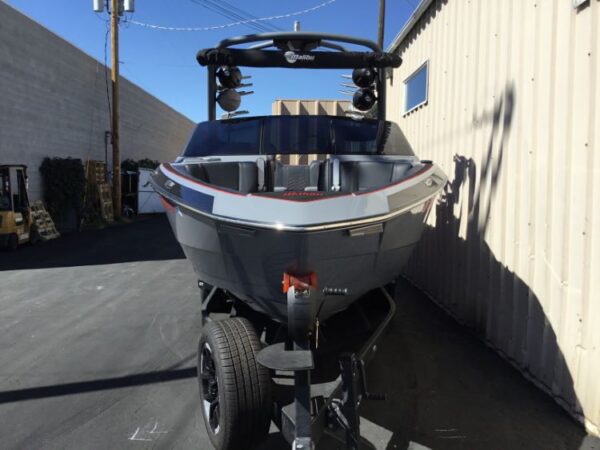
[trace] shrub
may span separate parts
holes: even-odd
[[[157,168],[160,164],[158,161],[145,158],[138,161],[138,167],[140,168],[153,169],[153,170]]]
[[[79,217],[83,208],[83,199],[85,187],[85,176],[84,167],[81,159],[67,158],[50,158],[46,157],[43,161],[39,169],[42,176],[44,199],[47,208],[54,221],[61,223],[67,219],[67,215],[70,211],[74,211]]]
[[[139,168],[156,169],[160,164],[158,161],[145,158],[140,160],[136,161],[132,159],[126,159],[121,162],[121,169],[124,173],[126,171],[137,172]]]

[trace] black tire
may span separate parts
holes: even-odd
[[[11,251],[16,251],[18,247],[18,238],[17,234],[12,233],[14,234],[9,235],[7,245],[8,250]]]
[[[198,375],[202,414],[209,437],[216,450],[233,450],[254,448],[267,437],[271,419],[271,380],[269,371],[256,361],[256,355],[261,348],[257,334],[249,321],[242,318],[232,318],[224,320],[211,322],[206,325],[201,336],[198,349]]]

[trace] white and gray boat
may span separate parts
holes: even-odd
[[[319,287],[344,289],[347,295],[328,298],[320,309],[321,321],[343,309],[367,291],[387,283],[396,278],[420,237],[432,200],[447,181],[445,175],[433,163],[420,161],[413,153],[397,125],[380,120],[322,116],[281,116],[223,120],[199,123],[183,154],[176,163],[161,165],[153,179],[154,188],[162,197],[176,237],[201,280],[227,290],[254,308],[280,321],[286,321],[287,300],[281,284],[285,273],[300,276],[316,273]],[[275,155],[319,153],[326,158],[305,164],[283,164]]]
[[[382,52],[373,42],[353,38],[312,33],[295,32],[246,36],[222,41],[217,47],[199,52],[197,60],[208,68],[209,121],[198,124],[181,156],[174,162],[160,165],[152,177],[152,186],[160,195],[176,237],[203,286],[217,287],[264,317],[289,329],[288,340],[292,340],[298,350],[309,351],[313,326],[342,311],[366,293],[396,279],[419,239],[434,199],[447,182],[445,174],[434,163],[418,159],[398,125],[385,119],[385,70],[400,65],[399,57]],[[317,116],[287,116],[235,117],[216,121],[216,104],[229,111],[239,108],[240,66],[328,69],[337,68],[353,69],[353,79],[358,88],[353,105],[358,109],[372,109],[377,99],[375,119],[357,114],[350,117]],[[207,381],[215,351],[207,342],[198,351],[206,421],[216,448],[230,448],[217,438],[222,431],[223,409],[218,415],[212,401],[225,401],[210,390],[218,383],[218,373],[212,385]],[[296,431],[290,439],[311,439],[302,420],[303,393],[297,393]],[[313,363],[273,362],[260,362],[273,369],[305,370]],[[356,51],[356,46],[366,47],[366,51]]]

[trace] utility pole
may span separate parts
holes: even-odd
[[[119,19],[123,12],[134,12],[134,0],[93,0],[93,10],[97,13],[103,13],[105,6],[109,10],[111,31],[111,66],[112,102],[111,132],[112,156],[113,192],[112,190],[113,211],[114,219],[117,220],[121,219],[122,206],[121,195],[120,143],[119,122],[119,42],[118,35]]]
[[[112,56],[111,60],[112,102],[112,160],[113,188],[112,195],[114,220],[121,220],[121,175],[120,160],[119,133],[119,49],[118,32],[120,7],[119,0],[111,0],[111,44]]]
[[[384,42],[384,34],[385,12],[385,0],[380,0],[379,7],[379,16],[378,39],[378,43],[379,47],[383,50]]]

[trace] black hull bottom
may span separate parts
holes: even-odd
[[[347,288],[348,295],[325,297],[320,312],[320,319],[324,320],[336,313],[345,309],[368,291],[388,283],[397,277],[408,259],[423,230],[424,212],[407,212],[383,223],[383,228],[367,234],[350,233],[350,229],[304,232],[290,232],[266,229],[240,227],[220,222],[192,213],[182,213],[171,211],[168,215],[175,234],[199,279],[230,292],[253,308],[276,320],[285,322],[287,314],[286,294],[282,292],[283,273],[306,274],[314,271],[317,275],[319,288]]]

